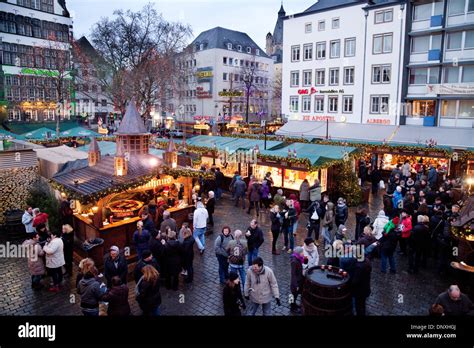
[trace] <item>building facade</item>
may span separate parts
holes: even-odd
[[[185,83],[175,96],[170,108],[178,121],[188,123],[202,122],[204,128],[220,123],[229,123],[233,120],[245,120],[247,115],[247,104],[249,121],[257,121],[262,118],[266,119],[270,118],[270,106],[272,94],[271,75],[273,67],[273,61],[247,34],[219,27],[216,27],[200,34],[191,44],[192,52],[188,57],[180,62],[190,72],[184,77]]]
[[[400,123],[403,64],[406,20],[406,7],[403,1],[391,1],[379,3],[363,1],[345,1],[322,0],[301,13],[285,17],[284,26],[282,85],[282,112],[288,120],[320,121],[393,125]]]
[[[0,12],[0,34],[1,38],[0,51],[1,66],[0,105],[7,110],[9,120],[16,121],[32,121],[55,120],[57,113],[62,118],[68,118],[70,114],[70,107],[69,102],[73,92],[70,71],[72,67],[70,49],[73,22],[67,9],[65,0],[2,0]]]
[[[440,1],[414,1],[409,4],[407,17],[411,18],[408,27],[406,58],[405,83],[404,90],[406,111],[402,116],[402,124],[415,125],[455,127],[474,127],[474,0],[442,0]]]

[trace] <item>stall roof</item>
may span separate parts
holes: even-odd
[[[116,152],[116,144],[115,142],[105,141],[99,141],[98,143],[100,151],[102,156],[109,155],[114,155]],[[150,148],[149,151],[151,155],[154,155],[158,157],[162,157],[164,150],[162,150]],[[79,151],[87,153],[89,150],[90,144],[77,148]]]
[[[261,150],[260,153],[264,155],[271,155],[281,157],[287,157],[290,150],[293,155],[295,149],[296,151],[296,158],[305,158],[309,159],[312,165],[321,165],[330,160],[339,160],[343,159],[346,153],[350,154],[358,150],[354,147],[326,145],[299,143],[295,143],[284,146],[279,146],[272,148],[269,150]]]
[[[398,144],[411,145],[425,145],[427,140],[433,139],[437,143],[437,147],[447,147],[459,149],[470,149],[474,148],[474,130],[470,128],[425,127],[421,126],[396,126],[361,124],[339,123],[329,123],[329,129],[328,134],[330,140],[342,140],[350,142],[362,142],[376,144],[388,143],[394,145]],[[326,122],[298,121],[290,121],[276,132],[277,135],[292,137],[319,138],[326,139]]]
[[[225,137],[217,136],[209,136],[201,135],[188,139],[187,143],[191,145],[212,148],[215,144],[218,150],[228,150],[229,152],[233,152],[239,150],[247,150],[255,148],[257,144],[261,151],[264,147],[264,142],[263,140],[244,138]],[[283,142],[277,141],[267,141],[267,149],[274,147],[281,144]]]
[[[8,131],[0,128],[0,137],[5,136],[11,137],[17,139],[24,140],[25,138],[23,135],[19,135]]]
[[[89,156],[87,154],[77,149],[72,148],[65,145],[57,147],[41,148],[33,149],[36,151],[38,159],[45,160],[54,163],[62,164],[70,161],[74,161],[80,159],[85,159]]]
[[[56,137],[56,132],[50,128],[42,127],[41,128],[22,134],[25,138],[34,139],[43,139],[47,138],[48,133],[49,133],[51,137]]]
[[[60,135],[62,137],[92,137],[90,136],[99,137],[103,135],[100,135],[100,134],[82,127],[77,127],[61,132]]]

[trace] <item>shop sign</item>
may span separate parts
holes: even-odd
[[[205,99],[212,98],[212,93],[209,91],[205,91],[203,87],[197,87],[196,90],[196,95],[198,99]]]
[[[196,124],[195,126],[194,124],[194,129],[201,130],[209,130],[210,126],[206,124]]]
[[[206,71],[200,71],[196,73],[196,76],[200,79],[208,78],[212,78],[213,76],[213,72],[210,70]]]
[[[372,119],[368,119],[367,122],[369,124],[375,124],[390,125],[391,123],[392,122],[388,119],[370,118]]]
[[[299,89],[298,92],[299,95],[312,95],[317,93],[322,94],[336,94],[345,93],[344,90],[345,89],[331,89],[323,90],[319,89],[319,90],[314,87],[309,88],[311,89]]]
[[[40,69],[24,68],[21,70],[21,74],[32,75],[42,76],[53,77],[59,77],[59,72],[55,71],[46,70]]]
[[[431,85],[427,85],[427,89],[429,94],[449,94],[447,95],[454,94],[474,94],[474,85],[466,84],[435,84]]]
[[[301,163],[292,163],[291,166],[292,168],[307,169],[307,166],[305,164]]]
[[[303,121],[317,121],[321,122],[322,121],[326,122],[327,121],[332,122],[336,122],[335,116],[319,116],[303,115]]]
[[[217,94],[221,97],[241,97],[243,96],[243,92],[242,91],[238,91],[234,90],[232,91],[221,91]]]
[[[197,121],[201,121],[204,120],[209,121],[211,120],[211,116],[193,116],[193,120]]]

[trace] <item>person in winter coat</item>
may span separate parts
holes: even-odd
[[[297,198],[296,194],[293,193],[289,195],[289,199],[293,202],[293,207],[295,208],[296,212],[296,217],[295,221],[293,225],[293,234],[296,235],[297,231],[298,223],[301,212],[301,207],[300,203]]]
[[[262,306],[263,315],[266,316],[271,315],[271,301],[273,296],[278,306],[281,306],[278,284],[273,271],[269,267],[265,266],[263,261],[259,256],[253,260],[252,265],[247,271],[246,277],[247,281],[244,287],[244,297],[249,301],[248,315],[253,316],[255,315],[259,307]]]
[[[371,256],[373,251],[376,247],[377,245],[377,241],[374,236],[373,229],[369,226],[365,226],[365,227],[361,236],[355,241],[355,245],[363,245],[364,247],[364,251],[365,255],[370,257]]]
[[[165,232],[167,229],[168,228],[173,231],[177,232],[177,224],[175,219],[171,218],[171,215],[169,211],[167,210],[166,209],[163,213],[163,220],[160,225],[160,231]]]
[[[260,188],[260,207],[263,208],[268,209],[270,206],[271,198],[270,187],[268,183],[268,181],[264,180]]]
[[[273,200],[274,205],[279,205],[280,209],[281,210],[282,210],[281,208],[283,207],[286,201],[285,197],[283,195],[283,191],[282,189],[278,189],[277,192],[274,197]]]
[[[271,224],[272,240],[272,254],[275,255],[279,255],[279,253],[276,248],[276,244],[282,229],[283,216],[280,212],[280,208],[279,205],[274,205],[271,210],[270,213]]]
[[[120,249],[116,246],[112,246],[109,251],[109,255],[106,256],[104,260],[104,275],[106,279],[109,289],[112,285],[112,278],[115,276],[119,276],[122,282],[126,284],[127,280],[128,269],[127,262],[124,256],[120,254]]]
[[[142,275],[142,268],[146,266],[146,265],[150,265],[154,267],[159,271],[160,271],[160,269],[157,262],[156,261],[153,257],[152,253],[148,250],[144,250],[142,254],[142,259],[139,259],[139,260],[136,265],[133,272],[135,283],[139,283],[138,282]]]
[[[398,240],[396,233],[396,229],[400,221],[399,217],[395,217],[391,222],[390,220],[390,225],[387,222],[386,226],[391,226],[393,227],[387,227],[385,228],[381,238],[379,239],[381,256],[381,272],[386,274],[387,266],[387,260],[390,265],[390,273],[396,274],[396,267],[394,255]]]
[[[147,265],[142,270],[143,275],[140,279],[136,287],[136,299],[142,311],[144,316],[159,316],[160,312],[161,298],[159,280],[159,273],[153,266]]]
[[[98,274],[97,270],[94,265],[86,274],[85,272],[83,279],[80,280],[77,286],[77,292],[81,297],[81,302],[80,306],[84,316],[99,316],[99,303],[102,299],[102,297],[105,293],[106,289],[105,284],[99,282],[96,278]]]
[[[322,232],[324,240],[325,247],[328,245],[332,245],[333,241],[332,234],[332,230],[334,229],[335,219],[334,204],[331,202],[327,202],[326,207],[326,211],[324,217],[322,221]]]
[[[246,256],[248,252],[248,246],[247,242],[243,237],[243,232],[237,229],[234,233],[234,239],[229,241],[227,245],[228,260],[229,266],[229,271],[237,273],[240,277],[241,286],[245,286],[246,275],[246,271],[244,265]]]
[[[36,232],[35,228],[33,226],[34,217],[33,215],[33,211],[32,207],[28,207],[25,211],[22,217],[22,222],[25,227],[25,230],[27,234],[34,233]]]
[[[300,186],[299,193],[299,198],[301,205],[302,209],[307,209],[310,200],[309,187],[310,187],[309,183],[307,179],[304,179],[304,180]]]
[[[34,232],[28,234],[29,238],[22,243],[22,247],[26,248],[28,257],[28,266],[31,277],[31,286],[34,290],[38,290],[42,288],[41,279],[45,273],[44,258],[44,252],[39,243],[39,235]]]
[[[48,273],[53,279],[53,286],[49,288],[49,292],[59,292],[59,286],[63,279],[63,275],[62,268],[65,264],[64,255],[64,244],[60,236],[60,232],[52,231],[50,237],[47,241],[43,249],[46,255],[46,266]]]
[[[441,293],[436,299],[435,304],[438,304],[442,306],[444,311],[444,315],[449,316],[457,316],[474,315],[474,306],[472,302],[468,296],[462,293],[458,285],[451,285],[446,292]]]
[[[137,251],[137,255],[139,259],[142,259],[142,255],[143,251],[148,250],[149,246],[149,241],[151,237],[149,231],[143,228],[144,225],[142,221],[138,221],[137,224],[137,230],[134,232],[133,237],[134,245]]]
[[[339,225],[334,238],[336,239],[334,240],[340,240],[344,242],[342,243],[346,243],[349,242],[349,232],[346,226],[344,225]]]
[[[351,284],[352,290],[352,295],[355,301],[355,308],[357,316],[366,316],[366,300],[369,296],[371,292],[371,276],[372,268],[370,260],[367,258],[357,261],[355,265],[355,269],[353,273]]]
[[[364,160],[361,160],[359,165],[358,172],[359,177],[361,182],[361,186],[364,186],[365,181],[367,180],[367,168],[366,164]]]
[[[209,191],[208,194],[208,199],[206,203],[206,209],[208,213],[209,218],[209,225],[213,227],[214,225],[213,215],[215,210],[215,204],[214,191]]]
[[[308,223],[308,228],[307,238],[312,237],[314,231],[316,245],[319,246],[319,242],[320,232],[321,221],[324,216],[324,210],[322,207],[320,202],[315,201],[307,208],[309,222]]]
[[[320,183],[318,179],[315,179],[314,183],[309,189],[309,197],[311,202],[317,201],[321,201],[321,188]]]
[[[394,209],[402,209],[403,207],[402,201],[403,202],[402,188],[401,186],[397,186],[395,191],[393,194],[392,202],[393,204]]]
[[[319,255],[317,247],[314,242],[314,238],[307,238],[304,240],[303,251],[304,251],[303,255],[308,261],[308,263],[303,263],[303,273],[306,274],[308,270],[309,269],[319,264]]]
[[[361,206],[360,205],[357,209],[355,216],[356,216],[355,241],[356,240],[358,240],[362,234],[363,231],[366,226],[370,224],[370,217],[368,217],[368,211],[365,207]]]
[[[250,187],[249,185],[249,207],[246,214],[250,214],[251,210],[255,207],[257,215],[257,217],[259,216],[260,204],[260,184],[256,181],[254,181]]]
[[[216,200],[219,200],[222,196],[222,189],[224,181],[225,176],[224,175],[221,171],[219,167],[216,168],[215,176],[216,190],[215,192]]]
[[[181,246],[174,231],[169,231],[168,240],[165,245],[164,256],[164,267],[166,270],[166,274],[165,283],[167,289],[172,289],[177,292],[178,288],[179,280],[179,275],[182,269],[181,260]]]
[[[141,215],[143,224],[142,229],[148,231],[148,234],[152,236],[156,236],[158,232],[156,229],[154,221],[152,216],[148,211],[147,209],[143,211]],[[161,225],[161,220],[160,223]]]
[[[426,261],[428,254],[430,243],[429,217],[421,215],[417,219],[417,224],[413,228],[408,241],[409,245],[408,253],[409,259],[409,266],[408,273],[418,273],[420,265],[426,268]]]
[[[196,204],[196,208],[193,214],[193,224],[194,230],[193,234],[196,243],[201,254],[203,254],[205,249],[205,234],[207,227],[208,212],[205,208],[203,203],[199,200]]]
[[[166,240],[167,238],[167,231],[169,231],[169,227],[168,226],[168,230],[163,232],[157,233],[159,234],[155,237],[150,239],[149,244],[149,249],[151,252],[153,256],[159,267],[159,271],[162,277],[164,276],[165,272],[163,268],[163,260]]]
[[[246,307],[243,297],[240,286],[240,281],[238,273],[231,271],[229,274],[229,278],[226,282],[226,284],[223,290],[224,316],[241,316],[241,309],[245,311]]]
[[[258,257],[259,248],[263,244],[264,240],[263,234],[262,230],[258,227],[258,223],[256,219],[253,219],[250,224],[250,226],[245,234],[247,240],[248,246],[248,260],[249,268],[252,263],[254,259]]]
[[[443,218],[443,212],[439,211],[438,210],[430,219],[430,223],[429,227],[431,232],[431,247],[433,251],[432,255],[435,260],[437,261],[439,252],[438,247],[438,243],[437,243],[439,235],[440,236],[442,236],[444,229],[445,222]]]
[[[39,208],[35,208],[34,210],[33,208],[33,215],[34,217],[32,227],[36,227],[41,224],[45,224],[48,229],[48,214],[46,213],[40,212],[40,210]]]
[[[386,215],[384,210],[380,210],[373,224],[373,233],[376,240],[380,240],[383,236],[384,229],[385,225],[389,222],[389,218]]]
[[[284,215],[283,227],[282,228],[284,235],[284,250],[286,249],[288,254],[292,253],[294,246],[294,239],[295,235],[294,230],[294,225],[297,220],[297,212],[295,208],[292,200],[286,200],[286,210],[281,211]]]
[[[245,196],[247,188],[247,186],[240,176],[237,176],[236,180],[233,186],[235,198],[235,207],[238,207],[239,203],[239,200],[242,199],[242,209],[245,209]]]
[[[409,178],[411,177],[411,166],[409,161],[407,159],[402,166],[401,168],[402,172],[402,179],[405,181]]]
[[[347,220],[348,216],[348,207],[347,207],[345,199],[341,198],[339,198],[337,202],[337,204],[335,214],[335,219],[336,227],[339,227],[340,225],[344,225]]]
[[[239,177],[239,173],[238,172],[234,172],[234,174],[232,178],[231,182],[229,186],[229,191],[230,191],[232,195],[231,200],[235,200],[236,197],[235,192],[235,182],[237,181],[237,177]]]
[[[296,247],[293,253],[290,257],[291,276],[290,281],[290,289],[292,296],[290,303],[290,310],[297,313],[300,311],[300,307],[296,303],[298,295],[302,293],[302,288],[304,280],[303,271],[303,265],[308,263],[308,259],[304,257],[304,251],[303,247]]]
[[[380,187],[380,181],[382,180],[382,176],[380,170],[377,166],[375,166],[371,173],[371,174],[372,194],[376,195],[377,194]]]
[[[85,258],[80,261],[78,267],[79,267],[79,271],[77,275],[76,274],[76,279],[75,286],[77,287],[79,283],[80,280],[84,278],[84,275],[94,267],[95,267],[95,265],[94,261],[90,258]]]
[[[428,172],[428,176],[427,178],[429,186],[433,189],[436,188],[438,180],[438,173],[436,169],[433,165],[430,165],[429,171]]]
[[[405,211],[402,211],[401,215],[400,224],[401,235],[399,240],[400,246],[400,250],[399,254],[404,255],[408,254],[407,253],[407,249],[408,241],[409,240],[412,228],[412,219],[410,215]]]
[[[193,274],[194,274],[193,270],[194,248],[194,244],[195,242],[192,236],[192,231],[187,227],[183,232],[183,240],[181,243],[181,250],[182,254],[181,256],[182,266],[184,270],[183,276],[185,276],[185,283],[192,283],[193,279]]]
[[[129,293],[129,289],[127,285],[122,283],[119,277],[117,276],[112,278],[112,288],[108,289],[106,293],[102,296],[101,300],[108,303],[107,311],[107,315],[111,317],[118,317],[129,316],[131,312],[129,303],[128,299]]]
[[[227,279],[229,278],[228,269],[229,271],[229,266],[228,259],[229,255],[228,250],[228,245],[230,241],[234,239],[233,235],[231,234],[231,230],[229,226],[223,226],[221,233],[215,240],[214,246],[215,252],[218,262],[219,268],[218,270],[220,282],[221,284],[225,284]]]
[[[67,224],[62,226],[62,233],[61,237],[63,241],[64,246],[64,250],[65,266],[66,274],[70,277],[72,276],[73,268],[73,257],[74,241],[74,237],[73,228],[69,225]]]

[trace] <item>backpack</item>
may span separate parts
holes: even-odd
[[[230,254],[228,258],[228,261],[230,264],[243,265],[244,261],[244,246],[239,242],[238,241],[232,250],[230,250]]]

